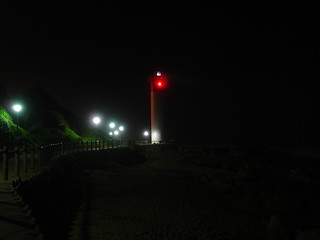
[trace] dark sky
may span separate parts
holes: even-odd
[[[183,4],[178,8],[173,6],[113,7],[109,4],[91,2],[87,4],[73,3],[67,1],[59,2],[43,3],[5,6],[1,8],[0,57],[0,82],[6,83],[13,92],[20,92],[31,86],[42,86],[58,101],[77,115],[89,121],[90,117],[97,112],[103,115],[106,121],[114,120],[122,122],[127,126],[129,138],[139,139],[142,131],[149,127],[149,94],[148,77],[156,70],[164,71],[170,78],[168,89],[164,94],[165,132],[166,139],[173,139],[179,142],[212,142],[217,139],[231,140],[248,139],[271,142],[286,142],[290,141],[298,143],[316,142],[319,131],[317,114],[319,100],[317,84],[319,77],[319,38],[318,34],[319,16],[311,5],[307,8],[271,7],[261,6],[254,8],[236,8],[209,6],[195,6]]]

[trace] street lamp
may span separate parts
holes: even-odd
[[[96,126],[98,126],[100,124],[101,120],[101,118],[97,116],[93,118],[92,121],[95,125]],[[95,143],[97,147],[98,142],[98,138],[97,134],[98,134],[96,131],[96,140]]]
[[[123,132],[121,131],[124,131],[124,127],[123,126],[119,126],[118,130],[119,128],[119,131]]]
[[[22,109],[22,106],[19,104],[14,104],[16,105],[12,105],[14,106],[12,107],[15,112],[16,112],[16,116],[17,124],[16,123],[17,127],[17,131],[18,131],[19,125],[19,113]]]
[[[111,129],[115,128],[116,124],[113,122],[112,121],[109,125],[109,126]]]
[[[109,133],[110,137],[111,135],[111,139],[112,149],[113,147],[113,136],[114,134],[111,130]]]
[[[146,139],[146,144],[148,142],[149,132],[148,131],[144,131],[143,134],[147,140]]]
[[[95,125],[96,125],[100,124],[101,120],[101,118],[99,117],[94,117],[92,120]]]
[[[111,131],[109,134],[111,136],[111,140],[112,148],[114,147],[114,137],[112,136],[116,135],[114,130],[114,132]],[[112,121],[109,125],[110,128],[113,129],[115,128],[116,124],[113,122]]]

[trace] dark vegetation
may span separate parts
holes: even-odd
[[[29,132],[22,128],[17,126],[13,121],[12,117],[11,116],[5,109],[0,106],[0,146],[16,145],[20,142],[25,144],[23,145],[29,145],[34,143],[34,140]]]
[[[63,157],[56,162],[50,169],[31,179],[20,183],[16,183],[18,186],[17,191],[31,208],[34,216],[38,221],[39,226],[46,239],[67,239],[69,231],[76,213],[85,191],[87,190],[90,179],[86,175],[86,169],[104,169],[119,168],[136,164],[145,161],[144,156],[136,151],[128,149],[112,149],[114,150],[80,153]]]
[[[23,103],[23,110],[20,114],[19,121],[19,126],[17,126],[16,115],[11,109],[12,102],[9,101],[10,97],[6,94],[5,87],[0,84],[1,89],[0,106],[0,146],[31,145],[43,145],[52,143],[82,140],[90,140],[97,137],[102,137],[90,127],[88,123],[86,123],[81,119],[55,101],[50,95],[40,88],[33,88],[26,91],[23,95],[19,97],[20,102]]]

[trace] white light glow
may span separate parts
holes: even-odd
[[[93,123],[97,125],[97,123],[98,125],[101,121],[100,117],[94,117],[92,121],[93,121]]]
[[[20,112],[22,110],[22,106],[20,104],[16,104],[13,106],[13,110],[17,112]]]
[[[159,130],[157,129],[152,129],[151,134],[151,142],[153,143],[157,143],[161,141],[161,134]]]
[[[122,126],[120,126],[119,129],[120,131],[124,131],[124,127]]]
[[[115,123],[111,122],[109,125],[110,128],[115,128],[116,124],[115,126]]]

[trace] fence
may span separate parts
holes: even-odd
[[[0,180],[7,180],[11,179],[24,177],[34,173],[47,167],[51,159],[60,157],[67,154],[84,151],[96,151],[106,149],[124,147],[130,147],[130,142],[126,141],[98,141],[89,141],[60,143],[50,144],[44,146],[38,147],[16,147],[12,149],[5,147],[0,150],[0,163],[3,162],[0,166],[2,175]]]

